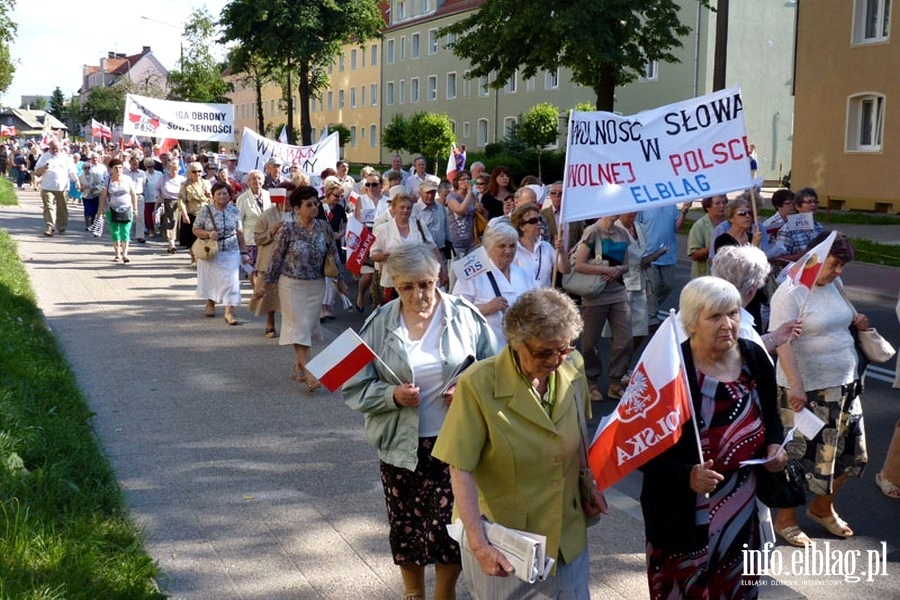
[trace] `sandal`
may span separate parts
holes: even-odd
[[[206,306],[205,311],[205,316],[210,318],[215,317],[215,304],[209,304],[209,302]]]
[[[314,377],[311,373],[307,372],[305,381],[306,381],[307,392],[314,392],[322,387],[323,385],[318,379]]]
[[[224,319],[226,323],[230,326],[234,326],[238,324],[238,322],[234,315],[230,314],[225,314]]]
[[[272,339],[276,337],[276,330],[273,328],[266,328],[264,335],[267,339],[268,338]]]
[[[294,365],[294,371],[292,377],[294,381],[299,382],[306,382],[307,378],[305,370],[302,366]]]
[[[900,499],[900,487],[889,480],[883,477],[881,472],[878,472],[875,477],[876,485],[879,487],[883,494],[891,498]]]
[[[594,402],[601,401],[604,399],[603,395],[599,388],[596,384],[592,384],[589,388],[589,395],[590,401]]]
[[[808,544],[812,544],[812,540],[796,525],[792,525],[776,531],[775,533],[790,545],[798,547],[803,547]]]
[[[812,513],[808,508],[805,513],[809,519],[822,526],[832,534],[839,537],[844,538],[850,537],[854,535],[853,531],[846,522],[842,519],[834,512],[830,515],[826,517],[821,517]]]

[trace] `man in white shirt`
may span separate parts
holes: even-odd
[[[387,170],[383,173],[383,177],[387,178],[390,171],[395,171],[400,173],[402,179],[401,184],[405,185],[408,178],[408,173],[404,170],[403,165],[402,158],[400,154],[394,154],[391,159],[391,168]]]
[[[408,176],[405,183],[408,193],[413,197],[417,197],[419,192],[419,185],[424,182],[429,178],[429,174],[426,173],[426,162],[424,157],[420,155],[415,158],[414,163],[414,172]]]
[[[43,217],[47,227],[44,235],[50,238],[57,230],[60,234],[65,233],[68,223],[68,214],[66,196],[70,181],[74,181],[80,187],[77,178],[77,172],[71,158],[65,153],[60,151],[60,145],[58,140],[54,139],[49,142],[49,148],[38,160],[35,166],[35,175],[41,177],[40,186],[43,208]]]
[[[137,209],[135,212],[133,225],[134,229],[134,236],[138,243],[145,243],[145,221],[144,217],[145,207],[145,191],[147,179],[147,173],[140,169],[140,159],[137,154],[133,154],[129,160],[127,169],[124,174],[132,180],[133,185],[137,199]]]
[[[436,202],[437,186],[434,182],[429,180],[419,185],[419,199],[412,212],[416,219],[426,226],[437,249],[443,253],[447,238],[447,225],[446,208],[440,204]]]

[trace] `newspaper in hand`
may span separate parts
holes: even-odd
[[[468,355],[454,371],[446,384],[441,388],[439,396],[442,396],[447,393],[449,389],[455,386],[461,374],[476,361],[475,357],[472,355]]]
[[[484,532],[490,544],[502,553],[514,568],[513,575],[527,583],[532,584],[538,581],[545,581],[549,576],[556,559],[546,557],[546,537],[528,532],[508,528],[483,519]],[[450,537],[457,541],[464,552],[471,552],[467,542],[464,528],[461,520],[457,519],[452,523],[446,526]]]

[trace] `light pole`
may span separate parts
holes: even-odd
[[[183,71],[184,54],[183,41],[183,30],[180,26],[170,23],[153,18],[145,16],[140,16],[140,20],[141,19],[149,21],[169,27],[173,28],[179,31],[180,47],[180,51],[179,70]]]

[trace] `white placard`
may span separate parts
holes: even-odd
[[[229,142],[234,141],[234,108],[232,104],[195,103],[163,100],[135,95],[127,93],[123,121],[123,135],[136,135],[191,140]]]
[[[268,158],[276,157],[282,160],[282,175],[289,178],[290,166],[295,162],[299,164],[301,168],[308,176],[317,177],[326,168],[335,168],[339,157],[339,136],[337,132],[331,134],[324,139],[310,146],[296,146],[282,143],[263,137],[251,129],[244,127],[239,158],[238,169],[246,173],[252,170],[262,170]]]

